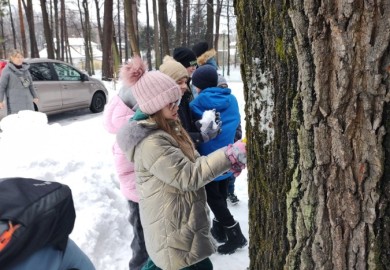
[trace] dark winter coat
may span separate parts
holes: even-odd
[[[141,220],[144,231],[146,248],[151,259],[159,268],[166,270],[177,270],[194,264],[208,257],[215,252],[215,247],[210,237],[210,224],[208,207],[206,203],[206,194],[204,186],[219,175],[230,169],[231,165],[225,154],[223,149],[214,152],[207,156],[200,157],[197,152],[195,161],[191,161],[182,151],[173,137],[167,133],[157,128],[156,124],[151,119],[138,121],[132,121],[119,131],[117,138],[118,143],[129,159],[135,164],[136,180],[137,187],[140,197],[139,203]]]
[[[237,100],[234,95],[231,94],[231,89],[228,88],[213,87],[207,88],[201,91],[197,97],[189,104],[195,120],[201,119],[204,111],[209,110],[216,109],[216,112],[220,112],[220,118],[222,122],[222,127],[221,125],[222,132],[212,140],[198,145],[197,149],[201,155],[207,155],[215,150],[233,143],[235,138],[237,128],[240,124],[240,114]],[[233,173],[227,173],[214,180],[223,180],[231,176]]]
[[[192,100],[193,100],[193,96],[191,92],[190,91],[186,91],[183,95],[180,103],[178,112],[182,125],[184,128],[189,134],[193,142],[197,145],[203,141],[200,131],[196,128],[194,119],[192,118],[192,114],[189,105]]]
[[[22,110],[34,110],[33,99],[38,97],[36,92],[33,87],[32,80],[30,73],[28,69],[30,64],[24,62],[19,70],[13,63],[9,62],[3,70],[0,79],[0,99],[1,103],[6,97],[7,109],[7,113],[12,114],[17,113]]]

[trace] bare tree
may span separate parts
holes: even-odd
[[[158,17],[157,9],[157,5],[156,0],[152,0],[153,2],[153,8],[154,28],[154,40],[155,60],[155,65],[156,69],[158,69],[162,62],[161,52],[160,47],[160,34],[159,36],[160,30],[159,32],[160,27]]]
[[[168,24],[167,7],[167,1],[165,0],[159,0],[158,3],[158,15],[160,28],[161,48],[161,52],[164,57],[164,55],[168,55],[170,54],[169,49],[168,28],[169,28]]]
[[[18,0],[18,12],[19,16],[20,30],[22,45],[22,50],[24,55],[26,56],[28,55],[27,42],[26,33],[24,25],[24,18],[22,6],[22,0]]]
[[[47,53],[47,57],[51,59],[55,59],[54,49],[54,45],[53,41],[52,32],[49,21],[49,18],[46,5],[46,0],[40,0],[41,8],[42,12],[42,16],[44,29],[46,44]]]
[[[176,29],[175,42],[174,46],[177,47],[181,46],[182,34],[183,28],[182,30],[183,20],[183,13],[181,4],[181,0],[175,0],[175,5],[176,23]]]
[[[103,52],[102,75],[102,80],[106,80],[108,81],[112,80],[114,72],[113,71],[113,52],[112,48],[113,36],[113,0],[104,1],[104,9],[103,30],[105,37],[103,40]]]
[[[119,58],[119,63],[122,64],[122,58],[123,60],[122,51],[122,44],[121,27],[122,23],[121,22],[121,7],[120,5],[121,1],[119,0],[117,0],[117,11],[118,29],[118,42],[119,50],[118,48]],[[146,1],[146,6],[148,3],[148,1]]]
[[[214,25],[214,11],[213,7],[214,5],[214,1],[212,0],[207,0],[207,9],[206,7],[207,12],[206,34],[205,39],[208,43],[210,47],[214,47],[213,44]],[[214,45],[217,46],[217,45],[218,44]]]
[[[66,22],[66,15],[65,0],[60,0],[61,2],[61,18],[60,22],[61,32],[61,40],[60,44],[61,50],[61,60],[64,60],[72,64],[73,60],[72,61],[72,56],[70,52],[70,49],[68,37],[68,28]]]
[[[11,27],[13,38],[12,36],[13,40],[13,48],[17,48],[16,36],[16,32],[13,18],[12,14],[14,13],[12,13],[11,4],[9,0],[8,3],[9,12]],[[2,33],[4,37],[3,29],[4,30],[2,27]],[[5,45],[3,48],[5,52]],[[3,27],[3,24],[2,25]]]
[[[189,28],[190,23],[190,9],[189,0],[183,0],[182,19],[183,20],[182,25],[183,25],[181,35],[181,45],[184,46],[189,46],[190,40],[190,35],[189,33],[190,27]]]
[[[26,15],[28,25],[29,29],[30,50],[30,56],[33,58],[39,58],[39,54],[36,40],[35,31],[34,15],[33,8],[32,0],[22,0],[23,5]]]
[[[146,55],[147,57],[147,61],[149,69],[150,71],[152,68],[151,49],[150,38],[150,31],[149,14],[149,8],[148,1],[146,1],[146,43],[147,51]]]
[[[304,0],[283,2],[262,0],[235,0],[235,7],[238,21],[237,25],[246,103],[248,150],[249,214],[250,230],[250,269],[337,269],[387,269],[390,261],[390,177],[390,121],[388,117],[390,112],[388,94],[390,90],[389,62],[390,56],[390,5],[384,0],[364,2],[364,6],[345,1],[339,2],[336,9],[332,1],[314,1]]]
[[[215,15],[216,27],[214,41],[214,45],[216,50],[218,51],[219,40],[219,36],[220,20],[222,9],[223,4],[223,0],[216,0],[217,3]],[[219,57],[217,53],[217,61],[219,64]]]
[[[54,24],[53,29],[55,29],[55,47],[56,59],[61,59],[60,48],[60,30],[59,15],[58,0],[53,0],[54,12]]]
[[[100,1],[98,0],[94,0],[96,10],[97,22],[98,31],[100,43],[102,47],[103,43],[103,33],[101,23],[100,17],[101,19],[100,10]],[[118,1],[118,10],[119,8],[119,0]],[[118,13],[119,15],[119,12]]]
[[[137,5],[135,0],[130,0],[132,1],[125,1],[124,3],[125,13],[127,25],[127,33],[129,38],[130,46],[132,51],[132,55],[140,55],[139,43],[138,38],[137,16],[137,9],[138,11]]]

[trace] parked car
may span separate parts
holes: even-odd
[[[29,70],[33,80],[33,85],[39,97],[39,102],[34,105],[36,111],[42,112],[48,115],[77,109],[88,108],[94,113],[102,112],[107,101],[108,92],[103,83],[99,80],[89,76],[75,67],[63,61],[40,58],[26,59],[24,61],[30,64]],[[0,110],[0,119],[7,115],[7,109]]]

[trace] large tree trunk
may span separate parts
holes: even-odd
[[[182,30],[183,22],[183,12],[181,2],[181,0],[175,0],[175,5],[176,23],[175,42],[174,47],[180,47],[181,45],[181,39],[183,28]]]
[[[189,28],[190,22],[189,17],[190,15],[189,0],[183,0],[182,17],[183,23],[181,37],[181,45],[184,46],[189,46],[189,38],[190,26]]]
[[[133,57],[135,55],[140,55],[140,53],[138,37],[137,14],[138,10],[135,0],[129,0],[124,2],[124,6],[126,19],[127,27],[127,32]]]
[[[152,62],[151,49],[150,36],[151,30],[150,26],[149,9],[149,1],[146,1],[145,6],[146,10],[146,48],[147,46],[146,56],[149,70],[152,70]]]
[[[155,68],[158,69],[162,62],[161,52],[160,47],[160,34],[159,36],[160,30],[159,32],[160,27],[158,19],[157,6],[156,0],[152,0],[153,5],[153,9],[154,29],[154,40],[155,60]]]
[[[26,56],[28,55],[27,42],[26,33],[24,23],[24,19],[22,5],[22,0],[18,0],[18,11],[20,27],[20,33],[21,37],[22,49],[24,56]],[[16,50],[16,47],[15,48]]]
[[[104,11],[103,30],[105,37],[103,40],[103,53],[102,76],[102,80],[106,80],[108,81],[112,80],[113,76],[113,52],[112,48],[113,36],[113,0],[109,0],[104,2]]]
[[[159,0],[158,3],[158,15],[160,30],[160,35],[161,49],[162,57],[163,57],[170,54],[169,49],[168,29],[169,29],[168,21],[167,8],[167,0]]]
[[[13,38],[13,47],[16,48],[17,48],[16,37],[16,32],[14,22],[13,16],[12,15],[11,4],[8,0],[8,7],[10,19],[11,27]],[[3,43],[4,57],[5,59],[5,45],[3,41]],[[2,32],[3,34],[3,39],[4,37],[4,33]],[[2,28],[2,30],[3,32],[4,28]],[[3,27],[3,24],[2,25]]]
[[[32,0],[25,0],[28,2],[27,3],[23,0],[22,1],[25,10],[26,16],[26,17],[29,29],[30,49],[30,57],[33,58],[39,58],[39,54],[35,33],[34,13],[33,8]]]
[[[100,2],[99,0],[95,0],[94,2],[95,4],[97,23],[98,32],[99,36],[100,45],[103,46],[103,38],[104,40],[103,32],[101,24],[101,16],[100,12],[101,8]],[[120,16],[119,9],[119,0],[118,3],[118,16]]]
[[[54,48],[54,44],[52,34],[52,32],[49,21],[49,16],[47,10],[46,4],[46,0],[40,0],[41,8],[42,12],[42,16],[44,29],[45,38],[46,42],[47,56],[49,59],[55,59]]]
[[[246,101],[248,148],[248,173],[250,205],[250,269],[386,269],[390,264],[390,183],[389,179],[390,167],[390,121],[386,118],[390,111],[389,101],[390,77],[386,70],[390,61],[390,6],[387,0],[369,1],[320,1],[298,0],[282,3],[271,1],[235,0],[235,5],[238,21],[239,44]]]
[[[206,10],[207,10],[206,28],[206,32],[205,39],[209,45],[210,47],[214,47],[213,42],[215,41],[213,40],[214,34],[214,10],[213,6],[214,4],[214,0],[207,0]]]

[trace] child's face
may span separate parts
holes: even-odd
[[[166,106],[162,109],[162,113],[165,119],[168,120],[178,120],[178,110],[180,102],[180,100],[177,101],[172,103],[171,103]]]
[[[189,76],[191,76],[196,69],[196,65],[191,65],[193,66],[190,66],[186,68]]]
[[[183,77],[185,78],[182,78],[175,82],[179,85],[179,86],[182,92],[182,96],[187,90],[187,77]]]

